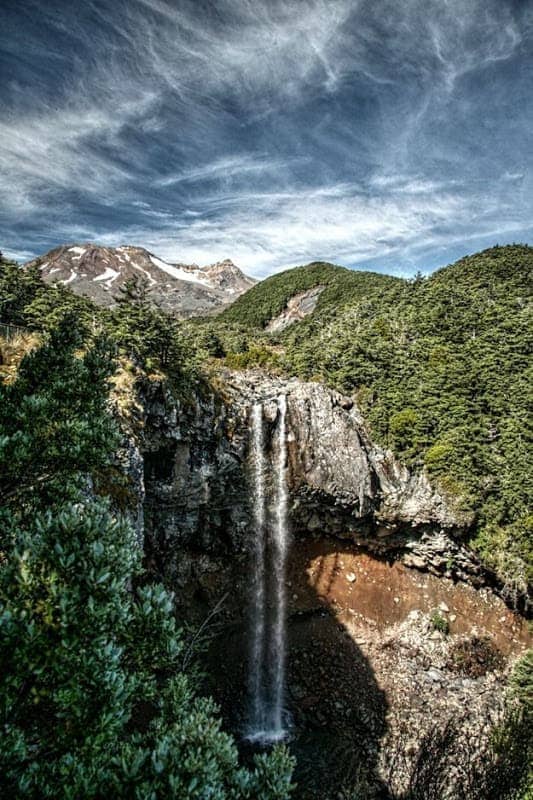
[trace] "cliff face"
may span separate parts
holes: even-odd
[[[317,383],[266,378],[258,374],[247,377],[236,374],[228,377],[228,384],[234,403],[245,409],[252,399],[260,402],[275,413],[277,397],[284,393],[287,397],[290,460],[289,479],[295,505],[295,524],[307,529],[317,526],[312,514],[330,509],[333,516],[340,516],[349,529],[361,529],[364,522],[375,525],[381,522],[393,528],[403,523],[415,527],[426,524],[458,529],[462,524],[443,499],[430,485],[424,474],[412,475],[394,459],[393,455],[374,445],[368,435],[363,418],[352,400]]]
[[[492,727],[502,715],[504,676],[512,660],[528,642],[527,629],[487,585],[487,576],[459,537],[466,524],[422,474],[413,474],[371,441],[361,415],[351,399],[312,383],[268,377],[259,372],[219,374],[187,404],[178,402],[164,383],[146,381],[139,387],[137,420],[122,458],[134,484],[144,524],[146,563],[175,590],[181,617],[199,624],[219,603],[218,630],[207,656],[209,673],[214,676],[208,688],[220,704],[228,725],[239,733],[245,713],[250,632],[251,554],[254,536],[250,484],[249,422],[252,404],[262,403],[266,449],[274,442],[279,421],[278,396],[287,396],[288,470],[292,542],[288,559],[287,586],[288,665],[287,704],[293,719],[301,798],[339,797],[363,764],[367,783],[377,792],[405,793],[421,752],[430,758],[442,756],[426,749],[437,732],[447,744],[441,765],[464,759],[473,765],[483,758]],[[448,769],[439,798],[461,796],[457,787],[464,765],[453,775]],[[325,795],[320,776],[326,769],[331,777],[331,795]],[[450,629],[449,637],[433,625],[435,614]]]
[[[277,398],[281,394],[287,395],[287,408],[289,464],[288,477],[291,500],[291,529],[296,537],[333,535],[365,546],[378,553],[393,552],[418,568],[481,580],[481,570],[475,558],[454,539],[466,523],[431,485],[424,474],[412,474],[389,453],[372,443],[356,405],[349,399],[318,384],[267,377],[260,373],[229,373],[217,377],[219,390],[201,392],[189,406],[180,405],[163,383],[147,383],[142,390],[143,426],[139,445],[143,453],[146,497],[144,504],[147,544],[165,574],[171,571],[179,547],[186,547],[205,554],[244,554],[248,551],[251,519],[248,459],[249,415],[253,402],[261,402],[268,425],[274,430],[277,422]]]

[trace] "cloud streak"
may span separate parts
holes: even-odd
[[[429,269],[464,252],[470,243],[489,244],[502,235],[524,239],[531,235],[533,203],[532,181],[528,158],[533,146],[529,99],[533,85],[533,16],[521,4],[499,0],[407,0],[401,4],[388,0],[271,0],[189,0],[89,0],[82,7],[63,0],[8,0],[0,66],[3,76],[0,94],[5,111],[0,120],[0,220],[3,250],[31,256],[65,240],[90,239],[111,244],[129,242],[149,246],[167,259],[205,263],[229,255],[257,276],[317,257],[400,272]]]

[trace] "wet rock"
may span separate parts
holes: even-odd
[[[294,684],[296,685],[291,686],[290,691],[291,695],[297,700],[302,700],[306,696],[306,692],[304,688],[298,684]]]

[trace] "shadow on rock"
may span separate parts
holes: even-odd
[[[294,724],[294,738],[290,747],[297,759],[295,778],[298,785],[295,797],[302,800],[357,797],[362,791],[365,798],[387,798],[388,794],[377,777],[376,772],[381,737],[385,734],[387,705],[384,694],[378,686],[369,663],[348,633],[327,608],[318,608],[294,613],[289,620],[289,637],[290,647],[288,689]]]

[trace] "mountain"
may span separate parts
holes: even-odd
[[[27,797],[63,796],[76,769],[83,798],[88,773],[94,796],[127,795],[132,774],[162,798],[175,796],[175,785],[205,796],[234,785],[227,765],[230,739],[212,737],[222,729],[248,736],[247,756],[290,733],[287,744],[296,761],[294,800],[332,800],[339,797],[517,799],[530,763],[530,716],[533,651],[516,661],[532,642],[526,620],[501,602],[526,610],[533,562],[533,521],[527,506],[533,484],[529,444],[531,337],[530,301],[533,248],[518,246],[486,250],[426,278],[403,280],[316,263],[284,273],[255,286],[219,315],[177,321],[149,303],[122,302],[110,313],[64,288],[43,283],[37,270],[0,263],[0,445],[0,513],[6,529],[0,548],[4,680],[0,696],[13,712],[0,783],[18,798],[17,786],[31,786]],[[208,646],[194,654],[222,718],[211,719],[212,704],[191,697],[178,629],[193,630],[218,615]],[[284,800],[290,762],[276,749],[273,774],[263,751],[251,778],[240,768],[235,782],[248,796]],[[217,265],[209,280],[235,280],[229,265]],[[148,720],[138,697],[152,699],[155,686],[161,702],[150,704]],[[201,784],[181,753],[194,752]],[[104,692],[108,674],[125,692]],[[199,268],[173,265],[198,278]],[[20,692],[32,675],[32,692]]]
[[[313,262],[306,265],[290,269],[274,275],[260,282],[245,296],[241,297],[222,313],[222,318],[225,322],[236,323],[257,328],[266,328],[271,332],[282,330],[298,320],[311,315],[316,311],[320,317],[324,311],[332,310],[335,315],[338,308],[372,296],[389,288],[401,287],[405,281],[395,277],[366,271],[352,270],[326,262]]]
[[[44,281],[48,283],[62,283],[78,294],[88,297],[100,306],[113,306],[120,294],[121,287],[128,281],[141,278],[147,281],[151,299],[162,308],[185,317],[208,314],[229,304],[256,282],[247,276],[229,259],[206,266],[167,263],[143,248],[130,246],[123,246],[116,248],[99,246],[88,243],[61,246],[29,262],[25,266],[38,266]]]

